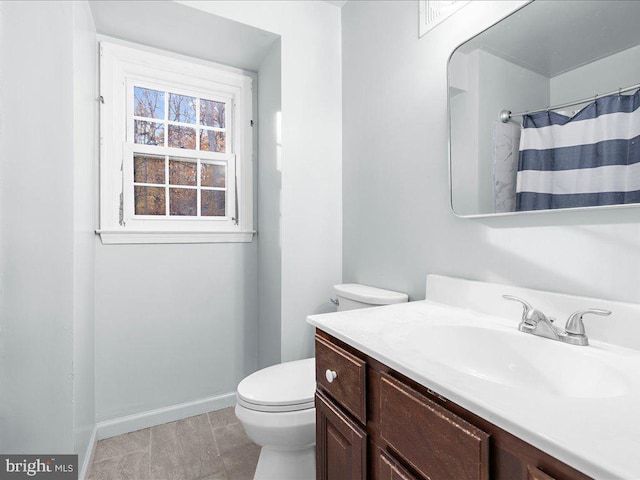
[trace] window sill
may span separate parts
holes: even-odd
[[[103,244],[169,244],[202,243],[247,243],[252,241],[255,231],[213,232],[165,232],[153,231],[95,230],[100,236]]]

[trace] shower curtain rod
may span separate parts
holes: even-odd
[[[588,97],[584,99],[541,109],[516,113],[513,113],[506,109],[501,111],[499,117],[502,122],[506,123],[513,117],[544,112],[546,111],[559,109],[581,104],[590,101],[594,101],[599,97],[604,97],[616,94],[622,94],[622,93],[640,88],[640,83],[624,88],[620,88],[602,95],[597,94],[592,97]]]

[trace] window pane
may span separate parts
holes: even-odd
[[[137,154],[134,157],[134,181],[140,183],[144,183],[165,184],[165,162],[164,157],[150,156],[145,156]]]
[[[201,167],[201,185],[205,187],[217,187],[224,188],[226,185],[226,165],[214,165],[202,164]]]
[[[138,87],[134,87],[134,115],[151,118],[164,119],[164,92]]]
[[[225,103],[202,99],[200,101],[200,124],[205,125],[210,127],[225,128]]]
[[[191,149],[195,149],[196,145],[196,138],[195,129],[193,128],[170,125],[168,127],[168,146],[171,147]]]
[[[203,190],[201,193],[201,216],[225,216],[225,203],[226,191],[219,191]]]
[[[179,216],[197,216],[197,189],[170,188],[170,215]]]
[[[224,153],[226,152],[225,142],[226,144],[226,138],[225,132],[221,132],[209,130],[200,130],[200,150],[206,151],[210,151]]]
[[[169,120],[179,122],[194,124],[196,123],[196,114],[195,110],[196,106],[196,99],[193,97],[169,93]]]
[[[170,184],[175,185],[190,185],[197,186],[197,166],[195,162],[181,161],[174,159],[170,159],[169,164],[169,172]]]
[[[164,145],[164,125],[161,123],[135,120],[134,131],[134,142],[139,144],[156,145]]]
[[[135,186],[135,215],[165,215],[165,188],[161,187],[157,187]]]

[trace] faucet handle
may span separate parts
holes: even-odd
[[[505,295],[502,295],[504,299],[509,300],[516,301],[521,303],[525,309],[533,309],[533,308],[528,302],[521,298],[511,295],[503,294]]]
[[[532,325],[534,324],[529,317],[530,312],[535,311],[534,307],[531,306],[528,302],[521,298],[514,296],[505,294],[503,297],[504,299],[518,302],[523,305],[522,322],[528,325]]]
[[[594,314],[604,316],[609,316],[612,312],[608,310],[600,309],[591,309],[584,310],[582,311],[578,311],[570,315],[565,327],[565,331],[570,335],[580,335],[584,336],[585,332],[584,325],[582,319],[584,315],[589,314]]]

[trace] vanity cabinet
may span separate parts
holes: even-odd
[[[476,415],[322,331],[316,333],[317,480],[365,479],[386,480],[586,480],[590,478]]]

